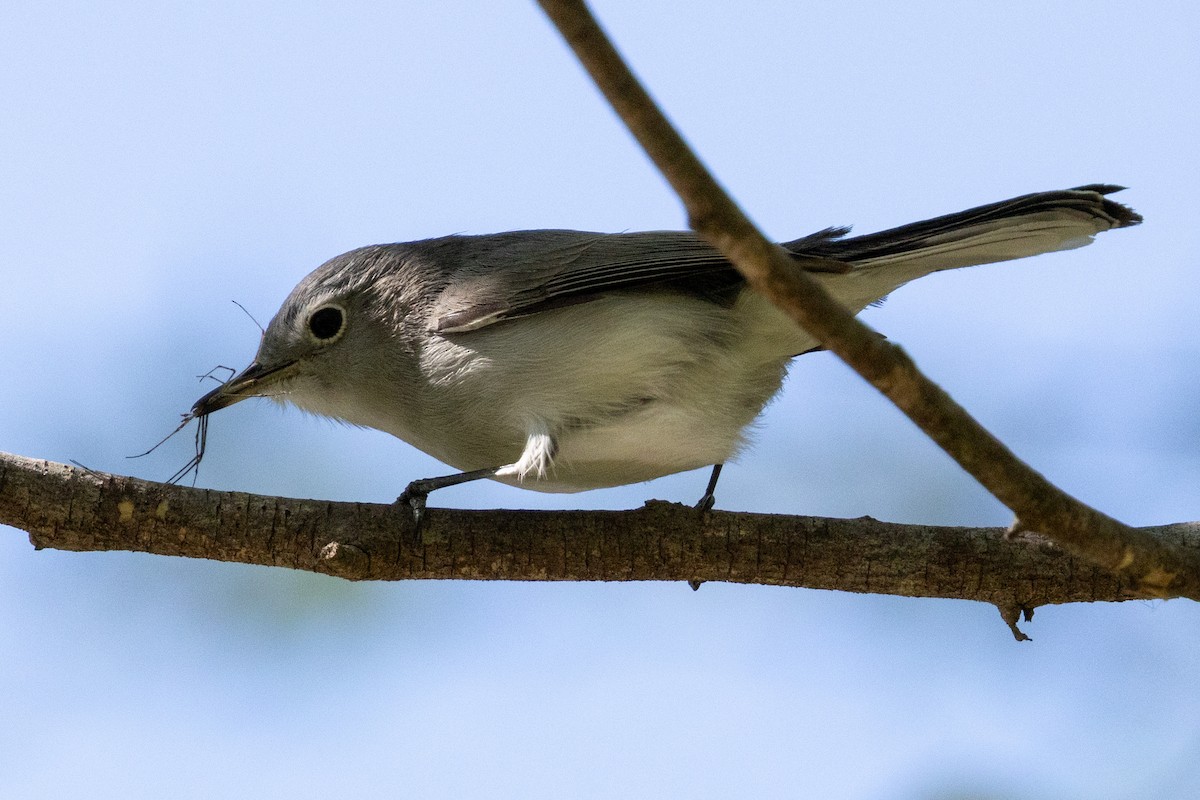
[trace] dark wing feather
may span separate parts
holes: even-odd
[[[587,301],[610,291],[669,289],[721,302],[743,283],[741,277],[718,251],[690,232],[674,231],[609,234],[558,230],[537,230],[473,237],[459,237],[461,265],[437,301],[430,316],[430,329],[443,334],[473,330],[493,323]],[[851,265],[819,258],[805,262],[805,269],[845,272]],[[824,235],[839,235],[834,230]]]

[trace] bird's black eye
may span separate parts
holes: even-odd
[[[328,342],[339,336],[345,326],[345,313],[340,307],[330,305],[318,309],[308,318],[308,329],[318,342]]]

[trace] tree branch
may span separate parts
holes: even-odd
[[[841,519],[719,512],[700,514],[690,507],[656,501],[632,511],[477,511],[429,509],[418,538],[409,511],[401,506],[291,499],[198,489],[98,473],[56,463],[0,454],[0,523],[26,530],[34,547],[78,551],[129,551],[295,568],[355,580],[452,579],[655,581],[723,581],[923,597],[969,599],[995,604],[1014,626],[1017,614],[1045,604],[1122,600],[1147,596],[1116,575],[1081,562],[1041,536],[1010,537],[1004,529],[899,525],[867,518]],[[1200,523],[1141,530],[1142,535],[1177,546],[1200,550]]]
[[[1200,554],[1193,548],[1182,547],[1132,528],[1073,498],[1019,459],[924,374],[898,346],[878,336],[834,300],[779,247],[766,239],[710,174],[633,75],[582,0],[538,0],[602,92],[683,201],[693,229],[721,251],[739,269],[751,287],[766,296],[888,398],[965,469],[1017,516],[1016,529],[1042,531],[1074,554],[1109,571],[1119,572],[1142,592],[1159,596],[1178,595],[1200,600]]]

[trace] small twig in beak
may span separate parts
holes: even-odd
[[[177,427],[161,440],[144,452],[134,455],[127,456],[127,458],[139,458],[150,454],[182,430],[194,420],[198,420],[198,425],[195,438],[195,455],[180,469],[164,482],[168,484],[175,484],[182,480],[190,472],[198,475],[198,468],[203,458],[206,444],[208,420],[206,415],[197,416],[189,412],[182,415],[182,421]]]
[[[202,382],[207,379],[211,379],[223,384],[229,381],[237,372],[234,368],[223,365],[217,365],[204,374],[196,376],[199,381]],[[219,370],[226,370],[230,373],[227,378],[223,380],[216,378],[213,373]]]
[[[185,417],[184,423],[181,428],[193,419],[197,420],[198,424],[195,436],[195,454],[189,461],[165,482],[171,486],[178,483],[189,473],[193,474],[193,486],[198,476],[198,469],[205,453],[208,421],[207,415],[197,417],[188,413]]]

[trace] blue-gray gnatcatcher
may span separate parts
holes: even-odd
[[[267,397],[327,416],[390,433],[463,472],[414,482],[402,497],[418,511],[432,489],[484,477],[540,491],[570,492],[632,483],[709,465],[715,466],[702,506],[710,506],[719,467],[742,447],[745,429],[779,390],[791,358],[817,348],[818,342],[754,291],[716,250],[688,231],[615,234],[544,230],[443,238],[359,248],[327,261],[298,284],[269,324],[251,366],[196,401],[189,418],[200,418],[249,397]],[[856,313],[907,282],[933,272],[1084,246],[1098,232],[1141,222],[1136,212],[1105,197],[1121,187],[1092,185],[1071,190],[1037,193],[868,235],[846,238],[847,229],[828,229],[784,244],[838,301]]]

